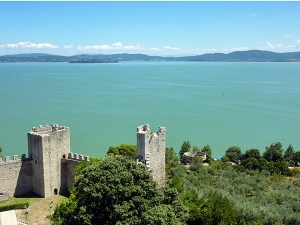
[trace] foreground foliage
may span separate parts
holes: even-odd
[[[113,156],[120,155],[133,159],[136,159],[137,153],[137,146],[132,145],[128,144],[122,144],[119,146],[115,146],[117,147],[110,146],[108,152],[107,150],[107,155]]]
[[[249,170],[242,172],[235,171],[233,166],[229,165],[224,166],[225,162],[215,162],[221,167],[205,166],[201,163],[192,163],[184,175],[181,173],[185,166],[179,166],[183,169],[176,168],[172,169],[173,176],[168,183],[172,186],[176,187],[180,193],[180,197],[189,210],[189,217],[188,224],[208,224],[212,220],[214,224],[262,224],[266,225],[281,224],[300,224],[300,207],[299,203],[300,189],[299,175],[298,174],[293,178],[288,178],[279,174],[270,175],[270,171],[251,171]],[[232,218],[229,218],[223,215],[228,213],[231,215],[237,215]],[[218,205],[215,209],[214,196],[216,196]],[[210,217],[204,217],[203,211],[208,213]],[[220,214],[223,221],[217,219]],[[224,198],[227,198],[230,203],[229,205]],[[226,208],[221,206],[226,204]],[[209,193],[216,193],[212,195]]]
[[[296,167],[291,170],[288,166],[300,164],[300,152],[294,150],[290,144],[285,151],[282,147],[281,142],[277,142],[267,146],[265,152],[261,155],[259,150],[252,148],[243,153],[238,146],[229,147],[220,161],[215,161],[212,157],[212,151],[209,145],[205,145],[201,150],[207,154],[207,158],[205,166],[201,160],[196,159],[191,165],[185,166],[179,163],[179,159],[173,148],[166,148],[166,167],[167,181],[166,187],[157,190],[154,182],[144,166],[136,164],[132,159],[136,152],[136,146],[122,145],[118,147],[109,147],[108,156],[104,160],[96,159],[80,164],[75,171],[76,182],[69,200],[56,208],[51,220],[56,224],[144,224],[157,225],[161,224],[214,225],[280,225],[284,224],[291,225],[300,224],[300,207],[299,203],[300,189],[300,168]],[[187,151],[200,151],[196,145],[191,148],[189,141],[185,141],[180,150],[180,155]]]
[[[185,166],[180,164],[169,169],[169,178],[167,181],[168,185],[177,189],[179,195],[189,212],[189,217],[187,224],[191,225],[198,224],[209,224],[270,225],[277,225],[282,224],[293,225],[300,224],[300,207],[299,203],[300,189],[300,167],[289,168],[288,166],[298,166],[300,162],[300,151],[294,151],[291,144],[285,151],[282,147],[281,143],[277,142],[265,147],[265,152],[261,155],[259,150],[252,148],[243,153],[238,146],[229,147],[219,162],[212,159],[204,161],[210,163],[204,166],[202,162],[195,159],[191,165]],[[185,141],[183,146],[190,142]],[[179,154],[183,152],[181,147]],[[207,151],[211,154],[211,150]]]
[[[156,184],[143,165],[137,165],[134,161],[122,156],[118,156],[112,157],[108,156],[103,160],[87,166],[77,174],[75,184],[68,202],[62,204],[55,208],[55,211],[52,217],[53,224],[151,224],[183,224],[187,217],[187,212],[181,201],[177,196],[176,190],[167,187],[159,189],[156,188]]]

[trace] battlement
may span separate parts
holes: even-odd
[[[153,133],[150,129],[150,128],[149,124],[144,124],[146,125],[142,125],[138,127],[137,128],[137,133],[140,134],[144,134],[148,133],[152,135],[153,136],[159,136],[160,134],[164,135],[166,132],[166,127],[159,127],[159,130],[155,133]]]
[[[67,157],[64,155],[63,154],[63,158],[73,160],[88,161],[90,161],[89,156],[83,156],[85,155],[70,152]]]
[[[149,124],[144,124],[146,125],[142,125],[138,127],[137,128],[137,132],[140,133],[144,133],[148,131],[149,133],[150,129]]]
[[[39,125],[39,127],[33,127],[31,131],[28,133],[41,135],[44,134],[51,134],[51,133],[56,131],[69,129],[68,127],[64,126],[60,126],[57,124],[51,124],[50,126],[48,125],[42,126],[44,125]]]
[[[0,157],[0,164],[3,163],[11,163],[27,160],[29,160],[29,158],[26,158],[26,154],[22,154],[20,158],[19,157],[18,155],[13,155],[12,160],[10,156],[5,156],[4,158]]]

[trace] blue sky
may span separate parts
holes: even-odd
[[[70,55],[87,53],[98,54],[131,53],[141,53],[151,55],[194,55],[219,52],[226,53],[234,51],[258,49],[279,52],[291,52],[300,51],[300,2],[155,2],[103,2],[0,2],[0,55],[23,53],[44,53],[66,55]]]

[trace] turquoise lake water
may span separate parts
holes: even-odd
[[[71,152],[94,156],[103,157],[110,146],[117,146],[123,143],[136,144],[136,126],[148,123],[152,131],[156,132],[159,126],[165,126],[167,130],[167,147],[173,147],[178,152],[183,142],[189,140],[192,146],[196,145],[201,148],[208,143],[211,147],[214,157],[223,156],[228,147],[235,145],[240,146],[243,152],[251,148],[258,148],[262,153],[267,145],[280,141],[285,149],[291,143],[296,150],[300,150],[300,63],[232,63],[200,62],[122,62],[114,64],[79,64],[57,63],[0,63],[0,145],[3,149],[3,155],[10,155],[27,153],[27,133],[33,127],[54,123],[70,127],[71,135]]]

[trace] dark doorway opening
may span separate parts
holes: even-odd
[[[58,193],[58,191],[56,187],[54,190],[54,195],[57,195]]]

